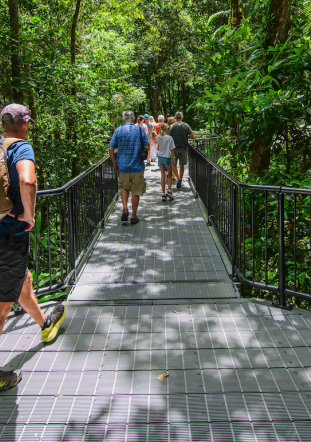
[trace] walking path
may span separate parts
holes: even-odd
[[[71,296],[81,300],[66,302],[67,316],[55,341],[49,344],[41,343],[40,329],[27,314],[9,318],[0,341],[0,360],[6,370],[23,369],[23,379],[16,387],[0,394],[0,442],[310,442],[311,426],[311,313],[302,310],[284,311],[258,301],[239,298],[226,272],[189,188],[179,191],[174,202],[162,204],[155,177],[140,211],[141,223],[136,226],[121,226],[119,222],[120,210],[118,206]],[[169,374],[159,381],[158,375]],[[52,311],[53,304],[45,309]],[[126,266],[133,266],[129,273]]]
[[[116,299],[199,298],[238,297],[238,293],[233,286],[192,191],[186,175],[183,188],[179,190],[174,189],[174,201],[161,202],[160,173],[156,165],[146,169],[147,192],[141,200],[138,213],[140,221],[137,225],[121,224],[122,203],[119,201],[93,253],[79,279],[75,289],[70,295],[69,300],[111,300]]]
[[[0,442],[61,442],[124,442],[206,442],[309,442],[311,431],[311,315],[297,311],[285,312],[254,301],[236,299],[196,302],[175,305],[172,301],[158,301],[145,304],[130,302],[126,305],[102,305],[98,302],[91,306],[80,303],[67,303],[68,313],[60,334],[52,344],[41,344],[39,329],[27,315],[8,320],[5,332],[0,341],[0,357],[5,369],[23,368],[23,378],[18,386],[0,395]],[[164,372],[170,376],[160,381],[156,378]]]

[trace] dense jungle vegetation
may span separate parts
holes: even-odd
[[[130,108],[138,114],[147,112],[156,118],[159,113],[174,113],[178,110],[185,112],[185,120],[197,131],[204,131],[214,125],[220,137],[218,145],[222,152],[221,165],[245,182],[311,188],[311,153],[310,138],[311,100],[310,90],[311,72],[310,42],[311,12],[310,2],[306,0],[169,0],[165,2],[156,1],[100,0],[0,0],[0,37],[2,42],[0,72],[0,107],[13,101],[28,105],[37,124],[31,134],[36,156],[39,189],[57,187],[75,176],[106,153],[106,139],[121,122],[121,111]],[[301,201],[302,211],[308,210],[308,201]],[[308,230],[309,214],[303,226]]]

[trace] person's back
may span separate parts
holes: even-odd
[[[176,147],[188,148],[188,144],[189,136],[192,132],[191,128],[188,124],[181,121],[177,121],[170,126],[168,133],[173,139]]]
[[[110,145],[118,148],[117,163],[120,172],[125,173],[134,173],[143,171],[145,168],[144,161],[140,157],[140,152],[142,149],[141,137],[144,137],[144,145],[148,144],[145,138],[146,136],[145,131],[141,127],[134,125],[134,123],[127,122],[124,125],[117,128],[114,133]]]
[[[147,114],[145,114],[144,117],[145,118],[144,123],[147,128],[147,135],[149,143],[151,143],[152,133],[153,129],[155,124],[154,123],[149,121],[149,115]]]
[[[129,214],[128,207],[129,192],[132,192],[132,211],[131,224],[135,224],[139,221],[136,215],[139,203],[139,198],[145,193],[146,187],[144,176],[144,172],[145,166],[144,161],[141,159],[140,152],[144,149],[149,152],[150,148],[147,136],[142,128],[134,124],[135,119],[133,111],[126,111],[122,113],[124,125],[116,129],[109,145],[109,154],[116,171],[119,171],[119,188],[121,192],[121,197],[123,205],[123,211],[121,217],[121,222],[127,222]],[[117,148],[117,160],[115,157],[114,149]]]
[[[174,173],[178,179],[176,187],[179,188],[183,187],[182,181],[184,173],[184,167],[188,161],[188,142],[189,138],[194,140],[194,135],[189,125],[183,122],[183,116],[182,112],[176,112],[175,116],[176,122],[170,126],[168,133],[173,139],[176,147],[175,152],[176,163],[173,168]],[[177,162],[179,162],[180,170],[179,176],[177,169]]]

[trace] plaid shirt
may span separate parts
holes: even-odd
[[[140,130],[144,146],[148,146],[149,142],[146,134],[144,130],[134,125],[134,123],[125,123],[124,125],[117,128],[114,133],[111,141],[109,147],[118,148],[117,157],[117,164],[120,172],[125,173],[134,173],[143,171],[145,167],[144,161],[140,159],[139,152],[143,149],[139,132]]]

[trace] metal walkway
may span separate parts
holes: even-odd
[[[85,305],[69,303],[67,318],[62,327],[62,334],[50,345],[40,343],[39,328],[26,316],[9,319],[0,342],[0,356],[7,369],[22,367],[24,375],[18,386],[0,395],[0,440],[4,442],[28,441],[61,442],[113,442],[168,442],[310,442],[311,428],[311,316],[298,311],[286,312],[255,302],[237,299],[177,304],[148,301],[150,305]],[[167,372],[169,376],[159,382],[157,376]]]
[[[195,198],[189,186],[186,175],[184,182],[184,187],[178,191],[173,189],[175,201],[161,202],[160,172],[156,165],[146,170],[147,192],[141,200],[138,213],[140,221],[137,225],[123,224],[119,221],[122,210],[122,204],[120,200],[78,281],[75,288],[69,296],[69,300],[151,299],[211,298],[238,297],[238,293],[233,286]]]
[[[119,221],[120,204],[108,224],[67,303],[67,317],[54,343],[42,345],[39,327],[26,315],[10,318],[0,339],[0,360],[5,369],[23,368],[23,378],[17,387],[0,394],[0,442],[311,442],[311,314],[300,310],[284,311],[255,300],[239,299],[238,294],[230,280],[189,186],[176,193],[175,202],[162,203],[157,172],[148,171],[148,196],[142,200],[140,214],[141,222],[135,226],[122,226]],[[160,374],[169,374],[163,380],[157,380]]]

